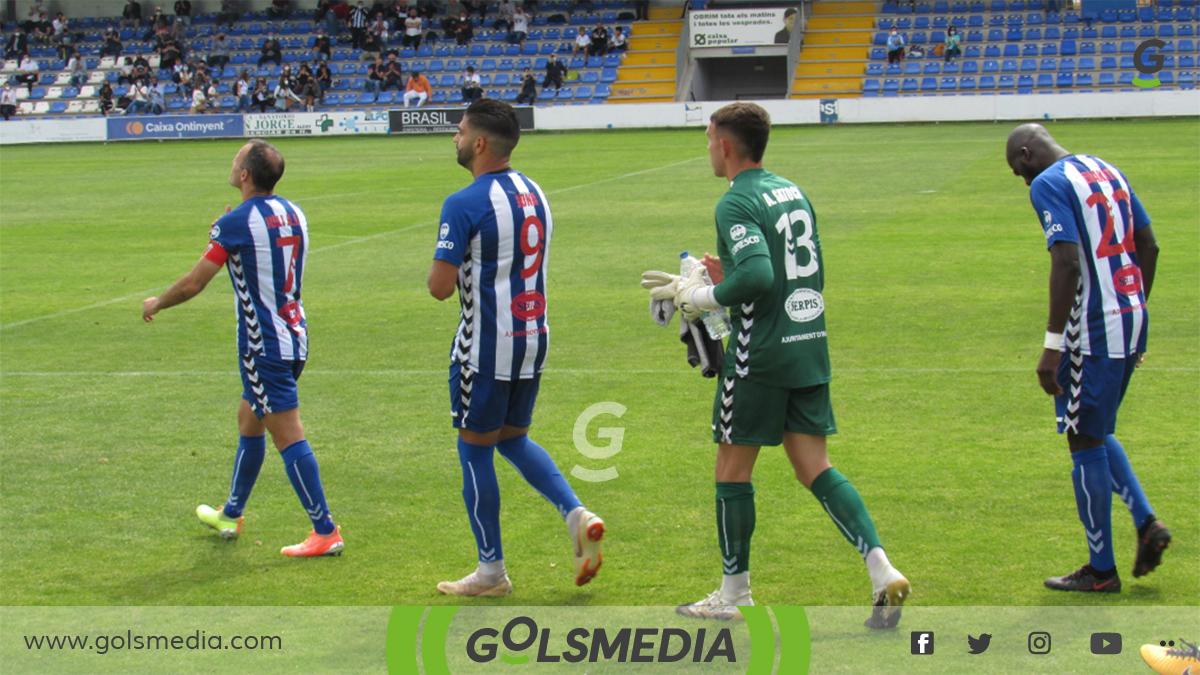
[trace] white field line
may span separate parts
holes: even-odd
[[[0,326],[0,331],[32,323],[88,310],[146,295],[162,290],[168,287],[159,287],[153,289],[104,301],[90,305],[32,318]],[[433,220],[372,235],[352,238],[346,241],[315,248],[309,251],[310,254],[368,241],[422,227],[437,225],[439,221]],[[702,156],[661,166],[625,174],[601,180],[551,191],[546,194],[555,194],[599,185],[677,166],[702,159]],[[295,200],[299,202],[320,199],[337,198],[396,191],[407,188],[318,196]]]

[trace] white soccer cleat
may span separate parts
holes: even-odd
[[[437,590],[446,595],[455,595],[471,597],[503,597],[512,593],[513,588],[507,574],[499,584],[491,584],[481,579],[475,571],[460,580],[451,582],[441,582],[437,584]]]
[[[596,575],[602,564],[601,542],[606,531],[603,520],[599,517],[585,509],[580,516],[575,538],[575,554],[574,561],[576,577],[576,585],[581,586],[591,581]]]
[[[682,616],[694,618],[711,619],[726,621],[740,621],[745,620],[738,606],[753,606],[753,600],[748,590],[742,597],[732,601],[722,598],[720,590],[717,590],[701,601],[689,604],[681,605],[676,608],[676,613]]]

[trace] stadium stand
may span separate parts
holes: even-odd
[[[631,0],[595,0],[590,11],[576,10],[574,1],[542,2],[532,17],[526,41],[520,45],[507,44],[505,31],[492,30],[493,13],[485,24],[473,15],[476,36],[467,46],[443,39],[438,28],[441,16],[425,23],[424,32],[438,31],[439,40],[423,42],[418,50],[401,47],[401,31],[394,31],[388,49],[397,51],[405,73],[417,68],[428,75],[434,87],[433,103],[461,105],[462,71],[471,64],[484,76],[485,95],[512,101],[519,92],[521,70],[529,66],[541,83],[548,55],[554,53],[571,69],[562,90],[539,99],[538,105],[602,104],[610,100],[636,101],[675,100],[675,51],[681,31],[681,10],[652,10],[651,20],[635,22]],[[99,114],[98,88],[106,80],[113,84],[115,100],[127,90],[117,84],[119,59],[100,55],[105,28],[118,25],[119,17],[77,17],[73,20],[85,35],[78,47],[90,71],[86,87],[68,87],[70,76],[54,47],[31,45],[30,54],[38,61],[41,77],[31,96],[25,87],[18,87],[20,116],[92,117]],[[221,82],[219,110],[230,113],[237,102],[227,88],[243,68],[272,80],[286,65],[296,69],[314,44],[318,27],[311,12],[295,12],[285,21],[273,21],[260,13],[247,13],[227,32],[234,46],[227,66],[213,71]],[[362,90],[367,68],[360,51],[336,44],[330,63],[335,80],[319,110],[358,110],[393,107],[398,97],[390,90],[378,99]],[[621,25],[629,36],[629,52],[590,57],[570,55],[577,31],[589,29],[601,20],[610,31]],[[217,30],[214,14],[194,15],[186,32],[186,47],[202,58],[208,53]],[[144,55],[161,82],[170,82],[169,72],[160,69],[152,43],[140,41],[142,30],[122,29],[123,56]],[[257,67],[260,46],[273,31],[284,46],[283,64]],[[182,98],[184,91],[168,84],[166,114],[187,112],[191,102]],[[0,67],[0,77],[11,78],[17,71],[17,61],[6,59]],[[4,25],[5,38],[18,28],[16,21]]]

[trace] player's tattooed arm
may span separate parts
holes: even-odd
[[[1080,274],[1077,246],[1074,242],[1060,241],[1050,246],[1051,266],[1049,289],[1050,300],[1049,317],[1046,330],[1051,333],[1064,333],[1070,313],[1076,297]],[[1057,380],[1057,372],[1061,354],[1060,350],[1044,348],[1037,367],[1037,373],[1041,387],[1048,395],[1061,395],[1063,391]]]

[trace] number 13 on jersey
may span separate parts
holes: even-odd
[[[812,238],[814,234],[814,229],[811,217],[807,211],[802,209],[798,209],[782,215],[775,225],[777,232],[784,234],[787,242],[787,255],[785,259],[786,276],[790,280],[809,277],[816,273],[819,267],[816,245]],[[800,258],[801,249],[806,249],[808,253],[808,262],[801,265]],[[800,232],[793,237],[793,227],[796,223],[801,226]]]

